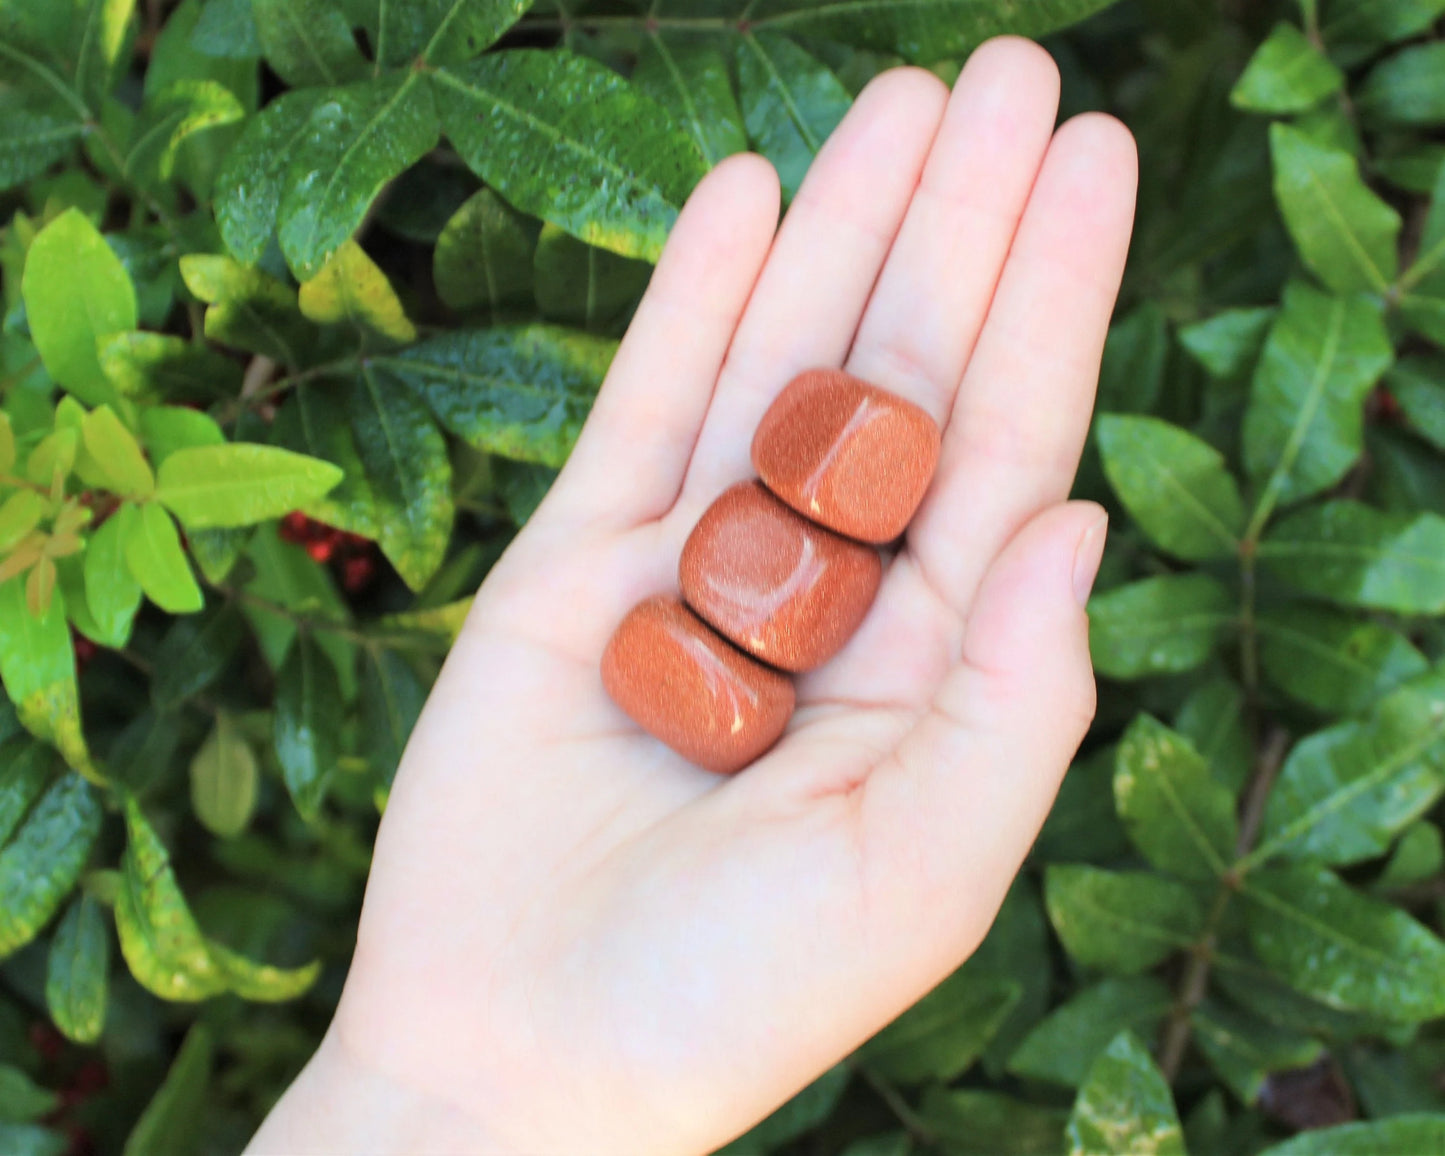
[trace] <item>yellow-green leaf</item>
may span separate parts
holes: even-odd
[[[155,489],[155,477],[136,439],[107,404],[90,411],[84,418],[82,432],[85,447],[110,481],[113,492],[130,497],[146,497]]]
[[[336,323],[346,321],[366,326],[385,336],[401,342],[410,342],[416,339],[416,328],[406,316],[403,306],[385,275],[356,242],[349,239],[339,247],[315,277],[300,286],[299,305],[304,316],[319,323]]]
[[[283,515],[327,493],[342,480],[342,470],[330,463],[272,446],[245,443],[180,448],[166,457],[159,468],[156,496],[189,530],[250,525]]]
[[[149,502],[145,506],[123,505],[115,516],[121,523],[120,534],[128,568],[147,596],[158,606],[171,613],[192,613],[201,609],[204,603],[203,595],[193,576],[174,523],[167,511]]]

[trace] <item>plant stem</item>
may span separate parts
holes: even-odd
[[[906,1100],[893,1086],[870,1071],[861,1063],[851,1060],[850,1065],[855,1074],[884,1102],[914,1139],[922,1145],[931,1146],[937,1143],[937,1136],[924,1120],[916,1113]]]
[[[1207,994],[1210,974],[1216,957],[1219,929],[1232,897],[1238,889],[1240,876],[1232,869],[1223,876],[1206,919],[1203,933],[1191,950],[1191,957],[1182,977],[1171,1013],[1161,1032],[1159,1051],[1160,1070],[1171,1085],[1177,1078],[1192,1035],[1192,1014]],[[1265,806],[1289,745],[1289,734],[1281,727],[1274,727],[1264,741],[1244,800],[1235,852],[1236,862],[1244,858],[1252,848],[1257,837]]]

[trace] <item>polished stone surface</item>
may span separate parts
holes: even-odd
[[[680,587],[689,606],[710,625],[747,652],[773,666],[796,672],[811,670],[834,656],[858,628],[872,603],[881,580],[882,566],[878,550],[818,527],[789,508],[756,481],[729,488],[705,513],[684,546],[680,566]]]
[[[713,772],[730,773],[740,770],[773,746],[786,727],[794,707],[794,689],[788,677],[753,660],[719,636],[674,596],[657,596],[634,607],[614,633],[602,658],[602,680],[609,695],[636,723],[690,761]]]
[[[891,541],[903,533],[927,490],[937,465],[941,436],[936,422],[918,406],[838,370],[811,370],[794,379],[771,405],[759,426],[752,444],[752,462],[767,487],[788,505],[815,522],[848,537],[879,544]]]

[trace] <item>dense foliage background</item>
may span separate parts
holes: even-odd
[[[972,45],[1001,30],[1045,37],[1065,76],[1065,112],[1109,108],[1135,129],[1144,160],[1139,223],[1080,490],[1116,511],[1110,549],[1091,613],[1102,704],[1097,725],[989,939],[959,974],[729,1151],[901,1156],[910,1153],[1419,1153],[1445,1151],[1445,879],[1439,803],[1445,771],[1445,0],[655,0],[0,0],[0,959],[0,1153],[235,1153],[319,1040],[344,975],[378,816],[410,726],[473,591],[562,464],[680,203],[712,162],[750,146],[775,162],[789,194],[862,83],[902,59],[953,77]]]

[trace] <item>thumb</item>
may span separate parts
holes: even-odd
[[[969,617],[961,661],[941,685],[928,714],[898,748],[896,759],[876,769],[867,781],[863,805],[869,843],[877,849],[878,886],[887,890],[905,919],[916,920],[908,937],[916,943],[921,927],[932,926],[938,940],[916,958],[922,984],[934,983],[971,951],[986,932],[1048,812],[1062,778],[1094,715],[1095,691],[1084,608],[1102,554],[1108,518],[1097,504],[1078,502],[1050,508],[1025,525],[994,562],[980,588]]]

